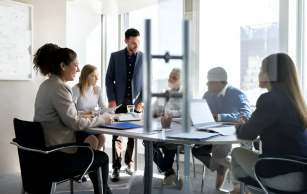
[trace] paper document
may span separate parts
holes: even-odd
[[[216,132],[224,136],[231,135],[235,135],[236,131],[235,126],[227,126],[223,127],[210,127],[205,129]]]
[[[99,116],[102,117],[110,117],[112,119],[118,115],[112,114],[108,113],[110,112],[105,112],[101,115]]]
[[[192,131],[188,133],[181,133],[169,135],[166,135],[166,137],[176,139],[183,139],[188,140],[201,141],[206,140],[219,136],[219,134],[204,132],[194,131]]]
[[[119,108],[121,105],[118,105],[120,106],[109,108],[105,108],[101,110],[101,112],[102,114],[106,112],[108,112],[106,113],[112,112]]]

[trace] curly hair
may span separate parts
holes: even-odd
[[[33,59],[34,67],[33,67],[36,72],[41,72],[39,73],[43,76],[48,76],[51,74],[56,74],[56,75],[60,74],[61,70],[60,64],[63,62],[66,65],[70,65],[70,64],[77,56],[77,54],[72,50],[68,48],[61,48],[57,45],[56,44],[48,43],[39,48],[35,54]]]

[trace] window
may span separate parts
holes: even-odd
[[[151,36],[152,43],[151,54],[158,55],[164,55],[167,50],[171,55],[182,55],[182,40],[183,2],[182,0],[170,0],[164,2],[134,11],[129,13],[129,28],[137,28],[140,32],[140,51],[145,51],[145,29],[144,31],[145,23],[145,19],[151,19],[152,27]],[[153,92],[161,92],[162,90],[167,89],[168,79],[170,73],[172,69],[178,67],[180,68],[182,64],[182,60],[170,60],[170,62],[166,64],[163,60],[159,59],[152,59],[153,81]]]
[[[206,84],[207,80],[207,73],[211,68],[219,66],[224,68],[227,72],[228,76],[228,83],[242,90],[248,97],[251,105],[255,105],[256,101],[263,90],[258,87],[258,74],[260,70],[262,58],[279,51],[279,0],[273,0],[264,1],[254,0],[247,1],[243,0],[234,0],[230,1],[224,0],[218,0],[216,1],[200,1],[200,25],[199,74],[199,90],[200,98],[207,90]]]

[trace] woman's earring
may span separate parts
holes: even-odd
[[[63,70],[64,71],[65,71],[64,67]]]

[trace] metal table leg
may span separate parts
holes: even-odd
[[[152,194],[152,190],[153,184],[152,180],[153,174],[153,153],[152,155],[153,146],[152,142],[148,141],[144,141],[145,147],[145,164],[144,181],[144,193],[148,194]]]
[[[135,139],[134,154],[135,152],[134,162],[134,166],[135,164],[134,168],[136,172],[138,169],[138,139]]]
[[[179,190],[180,188],[180,174],[179,169],[180,165],[179,167],[180,162],[179,164],[180,157],[180,153],[179,152],[180,147],[178,144],[177,147],[176,159],[177,167],[177,185]]]
[[[185,193],[187,193],[191,194],[192,192],[191,190],[190,175],[190,145],[184,145],[184,189]]]

